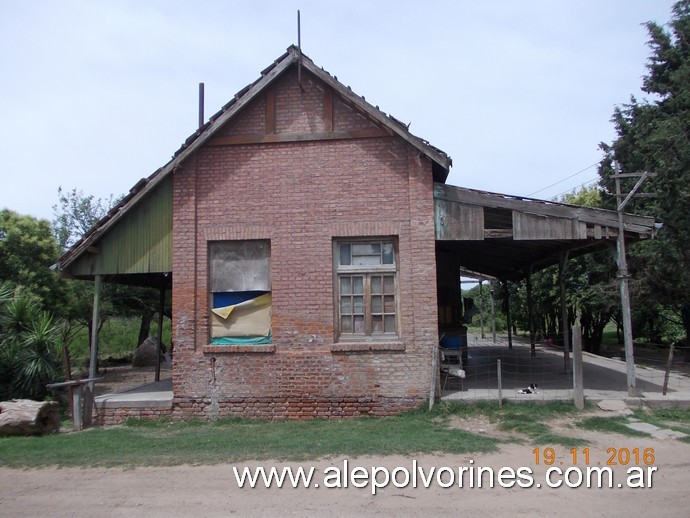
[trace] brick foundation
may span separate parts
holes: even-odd
[[[216,402],[206,399],[174,398],[172,416],[175,421],[189,418],[210,419],[237,416],[270,420],[296,420],[316,418],[333,419],[351,418],[374,415],[379,416],[393,415],[408,410],[416,408],[423,403],[422,399],[345,397],[341,398],[286,398],[261,397],[257,398],[232,398]]]
[[[155,407],[117,407],[113,408],[108,408],[98,409],[94,419],[95,426],[105,426],[122,424],[129,418],[137,419],[156,420],[165,417],[170,417],[172,414],[172,407],[165,408]]]

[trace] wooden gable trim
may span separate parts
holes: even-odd
[[[278,143],[332,140],[374,138],[391,137],[390,133],[378,128],[372,128],[370,129],[354,130],[343,132],[316,132],[294,133],[282,133],[262,135],[240,135],[219,137],[209,140],[208,146],[219,146],[249,144]]]

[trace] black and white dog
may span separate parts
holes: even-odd
[[[537,393],[537,384],[531,384],[526,388],[518,390],[518,394],[533,394]]]

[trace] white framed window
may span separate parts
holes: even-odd
[[[375,238],[373,239],[339,239],[334,241],[335,292],[335,317],[336,339],[340,341],[361,340],[398,339],[399,335],[399,323],[396,240],[389,238]]]

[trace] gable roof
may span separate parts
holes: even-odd
[[[293,45],[288,48],[286,52],[260,73],[261,77],[241,90],[202,126],[189,136],[167,164],[157,170],[147,178],[143,178],[132,187],[127,195],[69,249],[59,258],[60,270],[64,270],[72,263],[133,207],[170,175],[190,156],[213,137],[217,132],[246,106],[256,98],[284,72],[294,65],[299,65],[325,83],[344,99],[394,135],[399,136],[432,161],[432,169],[435,181],[445,182],[452,162],[451,158],[444,152],[411,133],[408,126],[369,103],[322,68],[316,66],[314,62]]]

